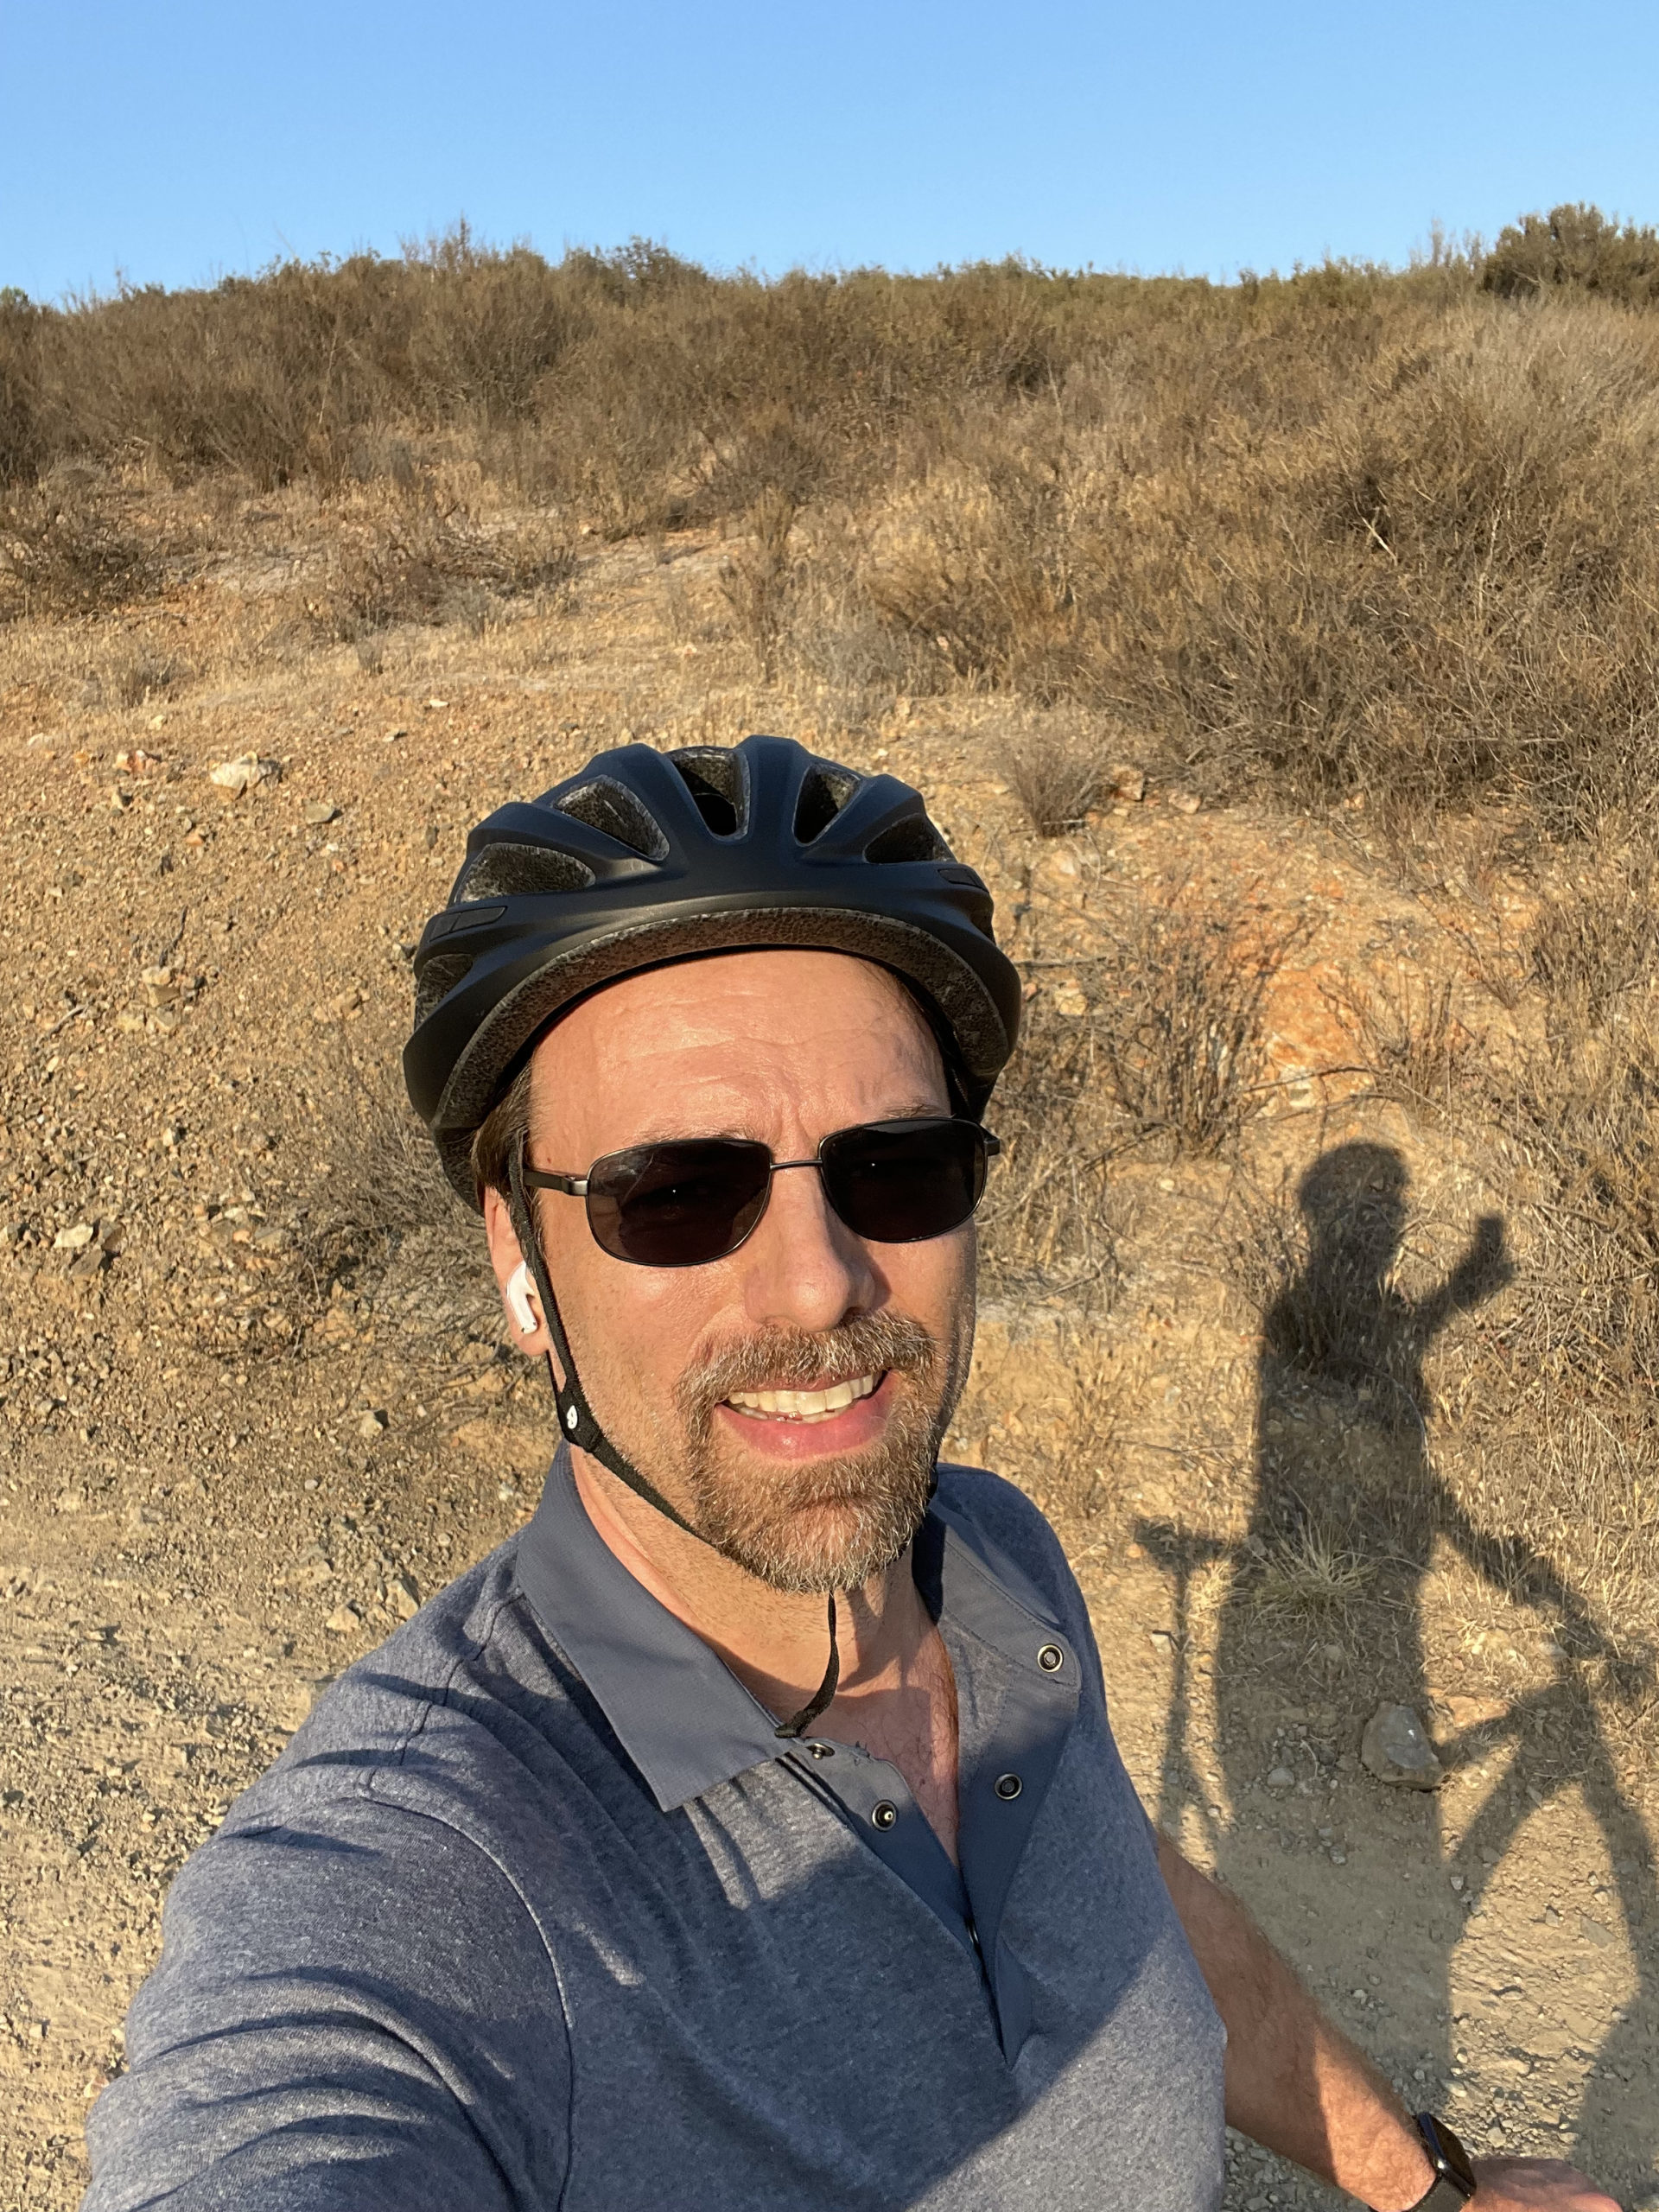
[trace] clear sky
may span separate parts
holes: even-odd
[[[381,248],[466,217],[488,239],[526,238],[547,253],[645,235],[714,267],[911,267],[1020,252],[1052,264],[1230,274],[1338,254],[1402,262],[1433,220],[1490,234],[1521,211],[1580,197],[1638,220],[1659,220],[1659,10],[1651,0],[1319,0],[1124,4],[1124,0],[4,0],[0,26],[0,280],[45,299],[115,282],[199,283],[286,255]]]

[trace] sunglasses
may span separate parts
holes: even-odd
[[[765,1212],[774,1173],[798,1168],[817,1168],[830,1206],[855,1235],[874,1243],[907,1243],[931,1239],[958,1229],[973,1215],[984,1190],[988,1160],[1001,1148],[992,1133],[965,1119],[938,1117],[895,1120],[849,1128],[825,1137],[810,1160],[778,1162],[759,1141],[730,1138],[696,1139],[644,1145],[603,1156],[582,1177],[522,1167],[524,1185],[585,1199],[589,1230],[603,1250],[623,1262],[660,1268],[704,1265],[735,1252],[751,1235]]]

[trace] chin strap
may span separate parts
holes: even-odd
[[[512,1223],[522,1254],[529,1264],[551,1345],[546,1356],[550,1380],[554,1389],[561,1433],[569,1444],[581,1447],[675,1526],[701,1541],[708,1541],[627,1459],[608,1439],[594,1414],[580,1381],[552,1289],[522,1176],[522,1146],[514,1146],[508,1160]],[[829,1662],[823,1681],[810,1701],[774,1732],[779,1738],[797,1738],[819,1718],[836,1695],[840,1673],[835,1593],[828,1597]]]

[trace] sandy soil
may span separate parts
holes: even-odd
[[[454,874],[466,825],[505,795],[527,796],[624,733],[677,743],[771,726],[826,742],[818,704],[753,693],[737,646],[685,634],[684,597],[706,589],[715,551],[691,542],[592,556],[574,610],[508,639],[411,632],[372,677],[343,648],[156,707],[65,710],[21,684],[0,704],[0,804],[12,887],[0,942],[10,989],[0,1020],[3,1167],[0,1818],[0,2206],[67,2207],[84,2184],[83,2113],[119,2061],[124,2007],[156,1955],[168,1880],[343,1664],[528,1513],[549,1443],[543,1386],[504,1351],[460,1223],[433,1211],[385,1098],[410,1002],[408,952]],[[1248,1900],[1336,2013],[1420,2101],[1446,2110],[1474,2145],[1571,2152],[1633,2204],[1659,2207],[1659,1919],[1653,1875],[1659,1790],[1625,1706],[1605,1689],[1592,1603],[1521,1603],[1438,1484],[1439,1429],[1280,1374],[1223,1267],[1231,1169],[1126,1161],[1118,1177],[1116,1274],[1089,1308],[995,1298],[956,1446],[1025,1482],[1054,1511],[1093,1605],[1121,1740],[1147,1803]],[[1257,1177],[1362,1141],[1414,1179],[1427,1268],[1452,1267],[1488,1204],[1477,1166],[1322,1070],[1352,1059],[1328,986],[1367,960],[1429,960],[1433,919],[1340,841],[1237,812],[1181,814],[1155,791],[1073,841],[1039,846],[1001,784],[990,705],[906,702],[841,747],[920,780],[958,848],[988,871],[1022,951],[1062,961],[1088,913],[1171,874],[1228,887],[1306,928],[1268,1009],[1275,1090],[1252,1141]],[[1414,1544],[1314,1624],[1252,1599],[1252,1539],[1279,1485],[1390,1483],[1424,1501]],[[1357,1757],[1365,1718],[1383,1700],[1412,1703],[1433,1729],[1450,1770],[1438,1793],[1385,1789]],[[1240,2145],[1229,2202],[1250,2211],[1320,2194]],[[251,752],[276,770],[234,801],[207,781],[209,766]],[[206,588],[176,610],[185,626],[222,619]]]

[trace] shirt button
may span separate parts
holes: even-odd
[[[874,1808],[870,1815],[873,1824],[878,1830],[889,1831],[894,1827],[898,1816],[896,1806],[891,1802],[883,1800],[878,1802]]]
[[[1021,1777],[1014,1772],[1007,1772],[997,1777],[994,1786],[998,1797],[1006,1802],[1011,1802],[1020,1796],[1022,1786]]]
[[[1060,1647],[1052,1643],[1042,1647],[1038,1653],[1038,1663],[1045,1672],[1052,1673],[1060,1669],[1064,1663],[1065,1655]]]

